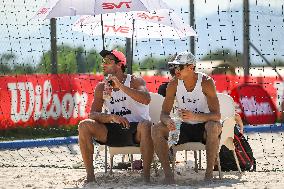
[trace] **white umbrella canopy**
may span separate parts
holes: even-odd
[[[190,36],[196,36],[196,33],[189,25],[184,23],[183,21],[177,14],[170,10],[163,9],[152,12],[148,12],[140,11],[128,13],[114,13],[108,14],[103,16],[103,20],[104,30],[103,32],[105,36],[115,36],[131,38],[134,37],[138,39],[141,38],[164,38],[179,39]],[[98,36],[102,35],[101,16],[81,16],[73,25],[72,30],[82,32],[94,36]]]
[[[119,12],[140,11],[148,11],[160,9],[169,9],[166,3],[161,0],[49,0],[45,6],[41,7],[37,13],[33,18],[35,19],[39,18],[40,19],[47,19],[66,16],[87,15],[95,15],[109,13]]]

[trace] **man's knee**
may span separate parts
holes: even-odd
[[[78,129],[79,133],[84,133],[89,132],[91,126],[92,128],[95,124],[95,121],[87,119],[84,120],[80,121],[78,125]]]
[[[147,133],[151,133],[151,129],[152,123],[148,120],[144,120],[140,122],[139,123],[139,129],[142,131],[140,132]]]
[[[151,135],[153,140],[154,140],[162,136],[163,134],[163,124],[161,123],[157,123],[159,124],[154,124],[156,125],[152,126],[151,131]]]
[[[210,121],[205,124],[206,135],[209,136],[219,136],[221,133],[222,127],[220,123],[221,122],[212,121]]]

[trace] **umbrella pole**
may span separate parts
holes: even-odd
[[[50,23],[50,34],[51,50],[51,73],[53,74],[57,74],[57,47],[56,40],[57,42],[56,33],[56,18],[51,18]]]
[[[132,58],[131,53],[132,55],[131,51],[132,52],[131,42],[131,38],[126,38],[126,50],[127,66],[127,72],[128,74],[132,74]]]
[[[105,50],[105,43],[104,45],[105,41],[104,31],[103,22],[103,16],[101,13],[101,21],[102,31],[101,29],[102,33],[102,38],[103,46],[103,50]]]
[[[134,41],[133,43],[134,39],[133,41],[134,37],[134,24],[135,20],[133,18],[132,27],[132,32],[133,30],[131,38],[126,38],[126,47],[127,63],[127,73],[129,74],[133,74],[132,66],[133,64],[133,45]]]

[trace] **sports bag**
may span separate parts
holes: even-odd
[[[234,139],[233,141],[235,146],[235,150],[237,157],[239,161],[240,167],[242,171],[255,171],[256,169],[256,161],[254,157],[253,158],[253,153],[251,148],[248,142],[245,137],[241,134],[237,128],[236,126],[234,129]],[[238,171],[237,166],[235,162],[234,156],[232,151],[230,151],[227,147],[223,145],[219,153],[221,168],[222,171]]]

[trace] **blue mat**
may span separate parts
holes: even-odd
[[[10,141],[4,142],[0,142],[0,150],[7,149],[17,149],[30,147],[34,147],[49,146],[60,145],[73,144],[78,143],[78,139],[77,135],[72,137],[66,137],[52,138],[44,139],[24,140]],[[246,133],[259,132],[264,132],[268,133],[279,132],[284,131],[284,125],[283,123],[281,124],[261,125],[254,125],[256,126],[250,125],[246,125],[244,128],[244,132]]]
[[[53,138],[43,139],[25,140],[18,140],[14,141],[0,142],[0,150],[3,149],[15,149],[31,147],[51,146],[57,145],[70,144],[78,143],[78,137],[76,136],[73,137],[63,137]]]

